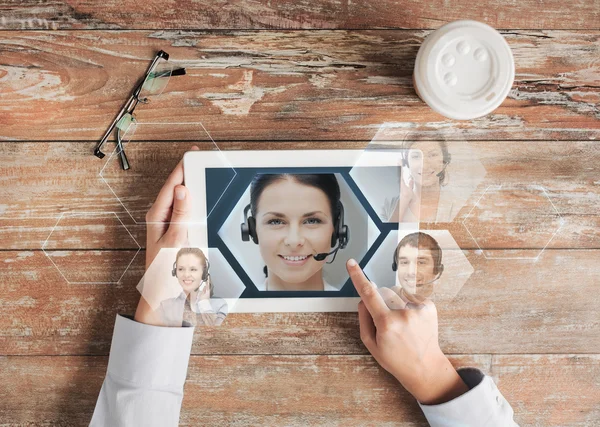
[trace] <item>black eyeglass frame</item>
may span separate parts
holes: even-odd
[[[139,96],[147,79],[151,76],[157,63],[161,59],[168,61],[170,55],[161,49],[154,58],[140,82],[136,87],[102,138],[94,149],[94,155],[101,159],[105,157],[105,153],[101,152],[101,148],[117,125],[122,118],[129,114],[133,117],[133,113],[138,103],[147,103],[150,101],[146,98],[140,98]],[[122,167],[126,171],[130,166],[123,147],[120,133],[120,129],[117,128],[117,145]],[[186,74],[185,68],[180,68],[164,72],[165,76],[174,76]],[[155,77],[162,77],[158,72]]]

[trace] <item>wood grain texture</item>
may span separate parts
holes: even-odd
[[[173,77],[164,93],[149,104],[137,108],[138,120],[148,122],[202,122],[216,141],[247,140],[370,140],[383,122],[402,122],[425,135],[445,129],[450,139],[488,140],[537,139],[585,140],[600,138],[600,117],[598,89],[600,85],[600,44],[598,31],[509,31],[504,34],[515,56],[516,76],[512,90],[502,106],[484,118],[460,122],[447,119],[435,113],[415,95],[411,78],[417,51],[428,31],[418,30],[356,31],[222,32],[160,31],[1,32],[0,36],[2,96],[0,100],[0,139],[25,141],[64,140],[99,140],[146,69],[155,52],[162,48],[171,53],[171,63],[188,68],[188,75]],[[206,136],[195,133],[185,138],[207,140]]]
[[[179,425],[249,425],[292,425],[296,426],[317,425],[383,425],[398,425],[402,426],[427,425],[415,400],[369,356],[221,356],[201,357],[191,356]],[[89,423],[106,370],[107,357],[0,357],[0,379],[5,386],[0,391],[3,404],[0,408],[0,418],[7,424],[34,422],[38,425],[83,425]],[[490,364],[490,355],[452,357],[455,366],[475,366],[488,371]],[[30,397],[26,400],[20,397],[25,393]]]
[[[145,1],[144,6],[123,2],[0,0],[0,219],[0,425],[88,425],[104,377],[116,313],[133,314],[140,295],[134,286],[143,275],[145,236],[144,216],[171,169],[193,142],[208,150],[213,137],[223,149],[363,148],[386,122],[393,122],[425,138],[436,139],[441,132],[446,140],[468,140],[488,172],[454,222],[421,227],[449,229],[475,270],[454,301],[438,301],[441,345],[455,366],[477,366],[492,376],[523,426],[600,426],[600,296],[598,289],[600,246],[599,166],[600,162],[600,0],[492,2],[476,4],[458,0],[440,2],[346,1],[297,2],[291,1]],[[360,341],[356,313],[230,314],[221,328],[196,328],[180,425],[427,425],[414,400],[370,357]],[[445,23],[462,18],[480,20],[502,30],[515,56],[516,77],[506,102],[490,116],[459,123],[435,114],[415,94],[411,79],[415,56],[425,37]],[[486,260],[460,222],[490,185],[521,188],[524,184],[543,187],[566,222],[538,260]],[[188,76],[172,78],[164,95],[136,109],[141,125],[127,151],[134,167],[124,174],[113,159],[102,178],[98,175],[104,163],[91,155],[94,146],[159,48],[171,53],[171,63],[187,68]],[[526,239],[509,226],[515,206],[539,208],[541,199],[515,191],[495,200],[484,200],[472,212],[479,221],[470,226],[490,256],[519,248],[522,255],[539,253],[540,239]],[[521,228],[545,239],[548,227],[540,213],[526,218]],[[491,208],[501,220],[490,220]],[[76,216],[83,211],[100,215]]]
[[[132,168],[125,172],[116,158],[100,160],[92,155],[94,143],[1,143],[0,148],[0,172],[5,178],[0,193],[0,247],[5,250],[40,249],[46,240],[48,249],[137,249],[137,245],[145,247],[145,215],[172,169],[191,146],[191,142],[130,142],[126,149]],[[551,236],[549,248],[600,248],[600,192],[598,186],[600,151],[595,141],[471,141],[472,155],[479,158],[486,171],[484,178],[451,223],[423,224],[422,228],[448,229],[462,249],[478,248],[471,234],[479,238],[478,244],[485,249],[513,248],[518,249],[543,248]],[[348,149],[364,148],[366,143],[348,141],[291,143],[265,141],[252,143],[219,142],[222,149],[305,149],[309,148]],[[524,204],[521,189],[544,188],[547,197],[539,190],[535,190],[529,204]],[[489,186],[505,185],[506,191],[480,199]],[[64,160],[67,155],[74,167],[65,173]],[[552,237],[554,230],[560,225],[556,213],[560,214],[563,223],[558,233]],[[197,143],[203,149],[211,149],[210,143]],[[455,159],[452,167],[461,169],[460,161]],[[453,152],[453,142],[449,141],[449,152]],[[467,229],[462,223],[468,215]],[[535,230],[543,232],[536,239]],[[515,226],[515,220],[521,221],[520,227]],[[182,135],[193,130],[180,130]],[[104,166],[103,176],[98,175]],[[531,208],[539,205],[537,212]]]
[[[597,278],[600,273],[599,250],[546,250],[538,260],[487,260],[479,253],[464,251],[475,271],[453,300],[437,301],[440,322],[440,341],[443,351],[451,353],[600,353],[600,318],[597,308],[600,304],[600,295],[597,291]],[[116,313],[133,314],[140,296],[135,287],[143,274],[144,256],[140,253],[124,276],[122,284],[69,284],[42,252],[22,252],[2,251],[0,255],[0,265],[9,267],[0,269],[0,331],[0,355],[104,355],[108,354]],[[266,314],[230,314],[221,328],[197,327],[192,354],[366,354],[366,350],[360,341],[356,313],[270,313]],[[123,271],[131,256],[109,259],[112,265],[102,264],[101,252],[96,262],[92,263],[83,277],[113,277],[115,271]],[[60,267],[69,271],[78,271],[80,255],[78,251],[62,257]]]
[[[600,419],[600,355],[561,354],[555,355],[522,356],[518,355],[500,355],[492,356],[492,375],[504,396],[514,409],[517,419],[523,421],[520,425],[543,426],[598,426]]]
[[[338,2],[332,0],[298,3],[291,0],[277,1],[265,0],[253,1],[245,0],[225,1],[221,0],[147,1],[143,7],[113,0],[95,3],[76,0],[44,2],[43,6],[32,0],[22,1],[16,6],[14,2],[5,0],[0,3],[0,28],[29,30],[35,29],[234,29],[381,28],[436,28],[447,22],[460,19],[472,19],[481,21],[497,28],[573,29],[598,29],[600,3],[596,0],[578,0],[570,3],[568,9],[559,0],[547,0],[543,4],[530,0],[514,3],[496,1],[474,4],[458,0],[423,2],[412,0],[400,3],[389,0],[371,2],[367,0],[355,1],[346,0]]]
[[[181,412],[180,425],[338,425],[351,426],[364,425],[427,426],[425,419],[413,398],[369,356],[191,356]],[[478,355],[449,355],[454,367],[471,366],[479,368],[493,377],[501,392],[515,410],[515,419],[521,426],[596,426],[600,413],[600,355],[562,355],[500,356]],[[16,357],[0,357],[0,380],[4,386],[0,390],[0,419],[9,425],[34,423],[38,425],[81,425],[89,423],[106,370],[107,357],[39,357],[20,356]]]

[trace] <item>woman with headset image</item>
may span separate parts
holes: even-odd
[[[395,204],[395,208],[388,221],[405,223],[446,221],[451,212],[443,212],[446,207],[444,203],[440,203],[442,194],[449,182],[449,172],[447,168],[451,161],[451,155],[446,142],[441,139],[437,141],[412,141],[404,144],[405,151],[402,156],[402,164],[400,184],[400,195]]]
[[[209,271],[210,264],[202,250],[198,248],[182,248],[177,253],[171,272],[172,276],[177,278],[183,292],[177,297],[162,301],[158,310],[164,324],[180,326],[185,318],[189,319],[188,323],[212,326],[220,326],[228,311],[226,302],[220,298],[214,298],[214,288]]]
[[[340,187],[334,174],[257,174],[252,181],[250,191],[250,203],[244,210],[244,221],[241,225],[241,236],[243,241],[251,240],[259,246],[261,256],[265,263],[265,291],[338,290],[324,280],[322,269],[329,255],[334,255],[327,263],[333,263],[338,250],[346,247],[349,240],[349,228],[344,222],[344,208],[340,198]]]

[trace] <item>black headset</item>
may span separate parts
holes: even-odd
[[[208,280],[210,276],[209,271],[210,264],[209,263],[208,259],[205,258],[205,262],[206,261],[201,280],[204,282]],[[175,277],[177,276],[177,262],[174,262],[172,272],[172,276]]]
[[[338,206],[338,214],[334,221],[334,231],[331,238],[331,247],[334,247],[339,241],[339,249],[343,249],[347,246],[349,239],[349,227],[344,222],[344,208],[342,202],[338,201],[337,208]],[[259,244],[256,228],[256,221],[254,217],[247,215],[252,207],[249,203],[244,209],[244,221],[241,225],[241,233],[242,241],[248,241],[251,239],[255,244]]]
[[[441,276],[444,270],[444,266],[442,263],[442,251],[438,244],[435,249],[439,256],[433,258],[436,260],[434,266],[434,271],[433,271],[436,276]],[[398,267],[397,260],[399,253],[400,248],[399,246],[395,249],[392,265],[392,269],[395,273]]]

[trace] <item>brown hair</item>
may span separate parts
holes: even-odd
[[[209,272],[209,264],[207,259],[204,253],[201,249],[197,248],[181,248],[176,255],[176,260],[174,264],[174,269],[176,269],[178,259],[183,255],[192,254],[197,256],[201,261],[203,267],[203,271],[202,280],[208,281],[210,289],[210,297],[214,296],[213,295],[214,288]]]
[[[405,246],[410,246],[414,248],[421,249],[430,250],[434,264],[434,273],[439,274],[442,263],[442,251],[437,241],[431,235],[421,232],[416,232],[407,235],[400,241],[395,250],[393,263],[396,264],[400,249]]]

